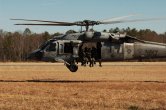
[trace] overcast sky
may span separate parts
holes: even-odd
[[[0,29],[2,29],[8,31],[23,31],[26,27],[30,28],[33,32],[42,32],[47,31],[52,33],[57,32],[64,32],[69,29],[80,30],[80,27],[58,27],[26,26],[16,26],[12,24],[17,23],[21,23],[23,22],[15,21],[11,21],[10,18],[15,18],[38,19],[48,20],[63,21],[69,21],[71,22],[78,21],[86,19],[95,20],[99,20],[128,15],[133,14],[139,14],[135,17],[131,17],[130,19],[143,18],[145,18],[166,17],[166,0],[0,0]],[[166,19],[165,21],[149,22],[130,23],[111,25],[105,25],[95,26],[94,29],[100,31],[106,29],[114,28],[115,27],[124,28],[128,27],[140,29],[146,29],[146,28],[154,30],[158,32],[158,33],[162,33],[166,31]]]

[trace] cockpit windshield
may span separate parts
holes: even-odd
[[[47,49],[45,50],[48,51],[56,51],[56,43],[52,43],[54,42],[50,43]]]
[[[44,42],[39,48],[42,50],[46,48],[47,47],[49,47],[47,46],[55,41],[57,40],[51,39],[51,40]]]

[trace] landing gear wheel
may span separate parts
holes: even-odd
[[[75,64],[70,64],[72,65],[67,65],[67,68],[72,72],[76,72],[78,70],[78,66]]]
[[[76,72],[78,70],[78,66],[74,64],[73,64],[69,66],[69,70],[72,72]]]

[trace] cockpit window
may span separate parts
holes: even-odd
[[[56,51],[56,43],[50,43],[47,49],[45,50],[48,51]]]

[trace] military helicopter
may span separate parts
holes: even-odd
[[[76,63],[76,61],[84,62],[84,57],[87,55],[84,55],[84,50],[87,49],[92,49],[88,52],[92,52],[94,49],[93,53],[90,53],[90,57],[93,54],[95,61],[111,61],[132,60],[137,59],[139,60],[144,59],[155,58],[159,58],[166,57],[166,44],[146,41],[139,39],[135,37],[124,34],[114,33],[100,32],[90,31],[88,26],[92,26],[104,24],[113,24],[122,23],[135,22],[148,21],[165,20],[165,18],[159,18],[141,19],[127,20],[128,17],[134,16],[136,15],[129,15],[127,16],[118,17],[104,20],[95,21],[91,20],[87,20],[74,22],[67,22],[51,21],[41,20],[19,19],[10,19],[12,20],[16,20],[30,22],[36,22],[34,23],[23,23],[16,24],[14,25],[19,25],[52,26],[81,26],[81,32],[77,33],[60,35],[61,36],[56,36],[53,38],[47,41],[43,44],[36,50],[31,53],[28,57],[29,59],[33,59],[45,61],[56,62],[63,62],[66,66],[71,72],[75,72],[78,70],[78,66]],[[86,31],[82,31],[82,27],[85,27]]]

